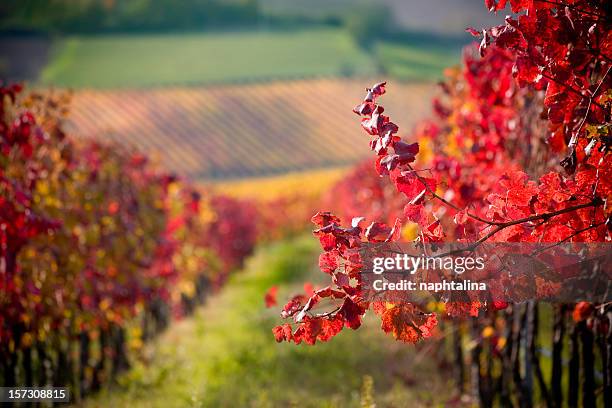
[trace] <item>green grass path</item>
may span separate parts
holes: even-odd
[[[315,270],[318,251],[317,244],[309,235],[262,248],[248,261],[243,271],[235,274],[220,293],[212,296],[194,316],[174,324],[144,351],[152,356],[147,362],[139,362],[120,380],[122,384],[87,401],[86,406],[143,407],[203,406],[208,407],[282,407],[290,406],[343,407],[360,406],[362,384],[366,375],[374,379],[374,396],[377,406],[431,406],[433,400],[448,394],[449,386],[441,381],[432,361],[416,357],[421,362],[417,369],[413,364],[418,352],[414,347],[397,343],[382,333],[375,320],[370,320],[358,331],[346,330],[330,342],[315,346],[276,344],[270,329],[279,322],[278,308],[264,309],[263,295],[271,285],[279,285],[279,303],[300,288],[303,281],[321,274]]]

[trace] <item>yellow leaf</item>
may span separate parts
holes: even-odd
[[[48,182],[47,181],[43,179],[44,180],[40,180],[36,185],[36,189],[39,194],[44,195],[48,195],[50,191],[50,187]]]
[[[492,337],[495,333],[495,329],[494,328],[490,326],[486,326],[483,330],[482,333],[482,337],[484,338],[488,338]]]
[[[99,304],[99,306],[100,310],[104,311],[110,308],[111,302],[109,298],[104,298]]]
[[[26,347],[30,347],[33,343],[34,337],[30,332],[26,332],[22,337],[21,339],[22,345]]]
[[[419,233],[419,227],[417,223],[411,222],[407,222],[402,228],[401,232],[401,236],[404,241],[413,241],[418,237]]]

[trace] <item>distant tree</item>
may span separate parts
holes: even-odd
[[[232,25],[254,24],[259,16],[258,0],[183,0],[179,2],[171,0],[60,0],[24,0],[0,5],[0,30],[59,32],[139,31],[160,30],[189,30]]]
[[[347,14],[344,21],[345,26],[355,41],[361,46],[365,48],[371,47],[377,40],[386,35],[392,30],[393,26],[391,13],[388,7],[377,5],[360,6],[354,11]]]

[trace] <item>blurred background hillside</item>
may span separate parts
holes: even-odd
[[[27,0],[0,4],[0,78],[25,81],[36,87],[71,90],[74,100],[69,128],[78,136],[115,140],[156,155],[167,168],[198,181],[219,181],[277,175],[308,169],[334,168],[354,163],[367,153],[367,145],[351,143],[358,126],[350,111],[365,85],[382,78],[392,81],[394,89],[390,111],[399,118],[404,132],[429,111],[428,100],[444,68],[459,62],[461,46],[472,40],[463,30],[468,26],[480,28],[503,18],[487,14],[481,3],[468,0],[383,0],[375,2],[362,0],[133,0]]]

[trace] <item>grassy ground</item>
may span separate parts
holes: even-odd
[[[263,308],[263,295],[272,284],[280,285],[279,300],[284,299],[300,287],[303,280],[321,274],[314,271],[318,250],[315,240],[306,236],[288,242],[275,244],[258,251],[241,273],[235,274],[220,294],[216,295],[194,316],[174,325],[144,353],[156,356],[139,363],[120,381],[123,385],[86,402],[87,407],[108,406],[152,407],[194,406],[213,407],[332,407],[359,406],[363,396],[362,389],[369,376],[373,379],[373,396],[378,406],[429,406],[448,395],[450,387],[442,381],[431,359],[424,358],[414,347],[397,343],[383,334],[375,321],[369,320],[359,331],[345,331],[329,343],[318,344],[314,347],[275,343],[270,329],[279,322],[278,308],[268,309]],[[421,364],[416,367],[415,360],[422,360]]]
[[[320,76],[375,75],[381,67],[395,78],[407,80],[422,80],[439,79],[443,67],[456,63],[460,47],[452,52],[446,49],[437,50],[426,43],[381,43],[369,52],[359,48],[343,29],[322,29],[217,33],[74,36],[58,39],[54,43],[49,62],[42,71],[39,81],[44,85],[105,88],[171,85],[189,85]]]
[[[287,78],[318,75],[331,76],[355,73],[365,75],[375,72],[374,64],[353,42],[346,32],[329,28],[299,31],[171,34],[87,36],[76,36],[58,40],[51,63],[42,71],[42,83],[75,87],[111,87],[214,83],[273,78]]]

